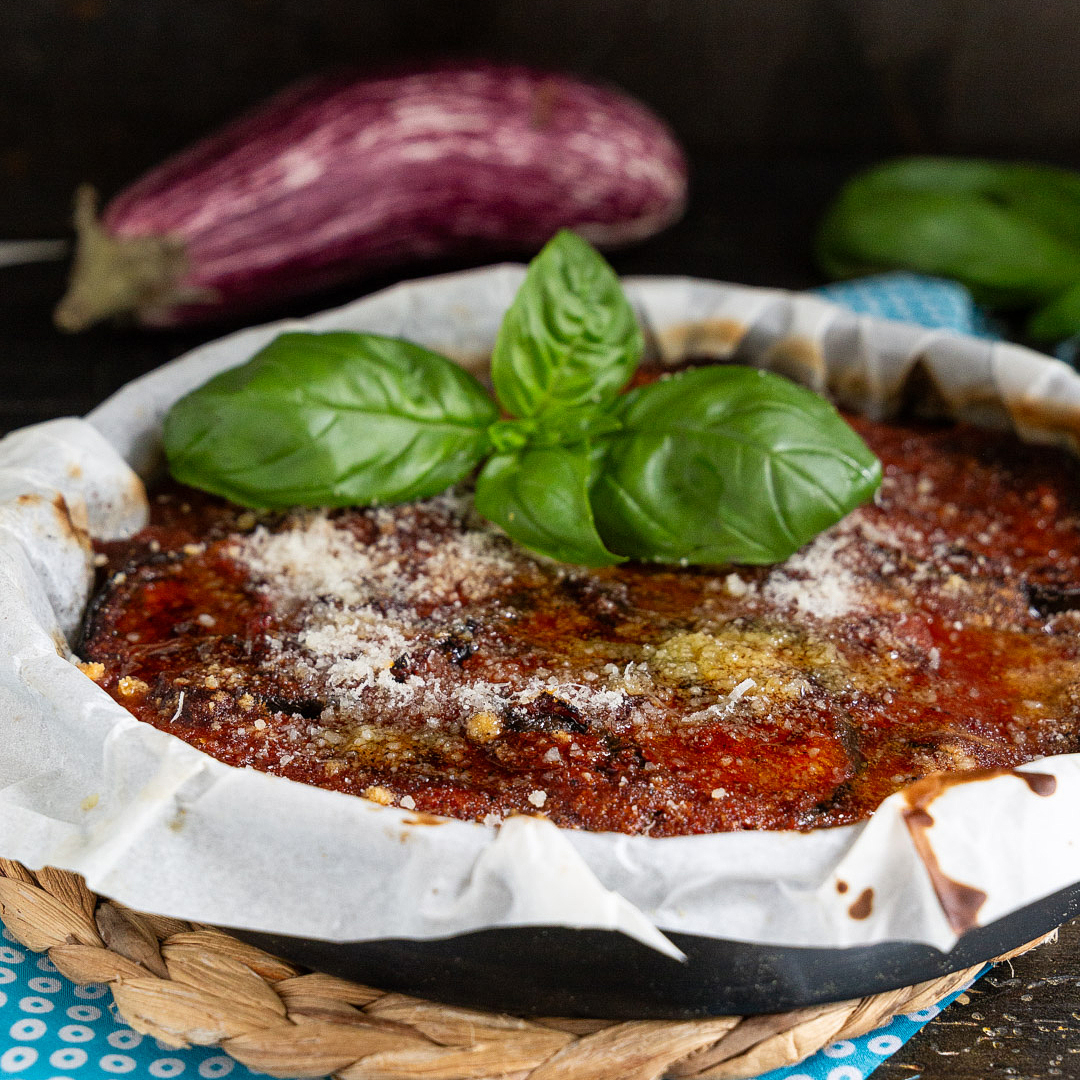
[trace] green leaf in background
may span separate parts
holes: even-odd
[[[600,535],[609,548],[627,556],[670,562],[709,563],[770,563],[782,560],[872,496],[881,480],[880,463],[828,402],[813,393],[773,374],[736,365],[694,369],[631,392],[621,401],[622,430],[604,439],[605,457],[592,490],[592,505]]]
[[[570,231],[559,232],[530,264],[525,280],[501,324],[492,359],[492,378],[500,404],[514,417],[532,417],[570,406],[610,402],[629,380],[643,352],[643,339],[631,308],[611,267],[591,246]]]
[[[606,548],[596,529],[589,500],[589,489],[594,479],[598,456],[586,443],[570,447],[529,447],[510,453],[496,454],[488,461],[477,480],[475,497],[477,510],[486,518],[501,526],[515,541],[532,550],[560,561],[587,566],[611,565],[624,560]]]
[[[1080,281],[1078,283],[1042,307],[1036,310],[1028,322],[1027,329],[1030,336],[1038,340],[1052,341],[1067,338],[1080,331]]]
[[[451,361],[412,343],[368,334],[337,332],[321,334],[289,333],[279,336],[246,364],[222,373],[175,404],[165,420],[164,444],[171,471],[177,479],[242,504],[261,507],[366,505],[377,502],[395,502],[435,495],[466,476],[480,462],[488,446],[486,428],[498,418],[495,405],[477,380]]]
[[[854,178],[844,188],[822,221],[817,240],[817,255],[822,268],[832,276],[845,277],[889,269],[901,269],[953,278],[968,286],[979,302],[1009,310],[1050,304],[1080,282],[1080,175],[1052,167],[944,158],[908,158],[882,165]],[[1030,329],[1039,338],[1062,337],[1080,329],[1080,321],[1064,317],[1072,308],[1066,304],[1056,316],[1033,320]]]

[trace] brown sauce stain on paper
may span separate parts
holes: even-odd
[[[776,343],[766,354],[765,366],[772,371],[785,376],[800,384],[820,392],[824,391],[828,383],[828,373],[826,360],[819,344],[808,338],[801,336],[791,336]]]
[[[1047,798],[1055,793],[1057,785],[1056,777],[1051,774],[1010,768],[973,769],[954,773],[936,773],[925,777],[908,786],[904,792],[910,807],[924,809],[950,788],[1003,776],[1013,776],[1023,782],[1034,795]]]
[[[942,870],[927,834],[935,822],[927,807],[950,787],[1010,774],[1023,781],[1034,794],[1044,797],[1052,795],[1056,788],[1056,778],[1049,774],[1026,772],[1013,769],[990,769],[951,774],[937,774],[926,777],[907,788],[905,794],[910,807],[903,815],[917,853],[925,866],[938,899],[952,929],[959,935],[978,925],[978,913],[988,897],[985,891],[950,878]]]
[[[1010,403],[1009,408],[1017,427],[1026,427],[1064,435],[1075,446],[1080,446],[1080,411],[1071,405],[1041,400],[1037,402],[1021,401]]]
[[[848,913],[851,918],[857,920],[863,920],[869,917],[872,912],[873,906],[873,889],[869,887],[861,892],[859,896],[848,909]]]
[[[55,512],[59,531],[82,546],[88,547],[90,542],[85,523],[76,521],[62,493],[57,493],[51,501]]]
[[[1041,797],[1049,797],[1055,793],[1057,786],[1056,777],[1051,774],[1013,770],[1011,774],[1024,782],[1032,793]]]
[[[978,925],[977,915],[988,895],[978,888],[953,880],[943,873],[925,831],[933,825],[933,818],[924,810],[917,808],[904,812],[904,817],[917,853],[926,868],[936,895],[951,928],[959,935]]]
[[[726,359],[732,355],[749,329],[746,324],[730,319],[718,318],[702,320],[698,322],[667,327],[656,333],[656,344],[667,365],[677,364],[690,355],[703,356],[713,359]]]

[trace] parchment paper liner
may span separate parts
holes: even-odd
[[[83,873],[92,889],[137,908],[220,925],[336,940],[444,936],[485,927],[535,924],[620,930],[674,956],[662,929],[768,944],[831,947],[907,938],[947,949],[957,940],[903,820],[904,794],[891,797],[868,823],[804,834],[755,832],[663,839],[559,830],[540,818],[514,817],[498,828],[456,821],[430,826],[404,811],[223,764],[133,718],[69,662],[66,641],[76,629],[90,580],[88,535],[121,536],[137,527],[146,511],[142,485],[124,461],[145,477],[158,469],[160,420],[170,403],[220,369],[240,363],[285,328],[362,329],[417,340],[473,366],[482,362],[524,270],[502,266],[398,286],[315,318],[249,329],[207,345],[127,386],[86,418],[50,422],[13,433],[0,443],[0,851],[30,866],[57,865]],[[626,283],[654,347],[667,361],[689,354],[734,358],[782,371],[874,416],[885,416],[916,395],[924,407],[1076,449],[1080,420],[1080,377],[1064,365],[1015,346],[858,316],[818,298],[675,277]],[[987,922],[1080,880],[1080,754],[1047,759],[1032,768],[1057,778],[1055,794],[1045,798],[1008,774],[950,788],[934,802],[930,842],[944,874],[987,893],[978,921]],[[869,916],[853,919],[848,908],[869,887],[875,897]]]

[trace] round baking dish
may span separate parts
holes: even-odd
[[[31,723],[0,760],[0,853],[33,866],[53,864],[84,873],[92,889],[136,908],[221,925],[296,962],[389,988],[460,1004],[524,1013],[638,1018],[762,1012],[876,993],[966,968],[1040,937],[1080,908],[1080,755],[1050,759],[1037,767],[1056,776],[1054,796],[1041,797],[1006,775],[956,787],[935,803],[935,852],[950,874],[987,892],[982,925],[961,935],[949,924],[892,799],[869,823],[811,834],[729,834],[656,840],[597,834],[571,835],[525,818],[499,830],[457,821],[433,828],[399,811],[222,765],[127,715],[43,641],[75,627],[88,583],[75,555],[80,527],[112,536],[135,525],[135,492],[123,461],[146,479],[160,469],[160,421],[171,402],[222,368],[242,362],[284,328],[361,329],[414,339],[470,365],[481,365],[523,270],[496,267],[403,285],[302,322],[253,328],[204,347],[130,384],[85,419],[18,433],[0,447],[0,491],[13,507],[0,590],[0,642],[17,661],[0,673],[0,702]],[[654,353],[665,362],[691,355],[736,360],[776,369],[877,418],[908,408],[1015,430],[1024,438],[1073,446],[1080,423],[1080,377],[1063,365],[1017,347],[852,315],[818,298],[683,279],[639,279],[626,283]],[[872,918],[854,921],[832,887],[841,868],[855,890],[872,883],[878,898]],[[74,540],[52,519],[24,521],[18,507],[61,506]],[[34,643],[21,632],[34,619]]]
[[[491,929],[430,941],[399,939],[341,943],[232,930],[231,934],[298,964],[363,983],[445,1003],[519,1015],[671,1020],[780,1012],[817,1004],[858,998],[924,982],[992,960],[1043,936],[1080,913],[1080,886],[1074,886],[1025,906],[1007,917],[965,933],[949,953],[918,943],[897,941],[844,948],[792,948],[681,934],[668,935],[687,957],[683,962],[669,958],[620,933],[553,926]]]

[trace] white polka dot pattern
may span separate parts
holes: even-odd
[[[76,987],[61,976],[47,958],[36,956],[17,946],[6,928],[0,951],[0,1027],[0,1080],[8,1076],[22,1080],[101,1080],[117,1076],[130,1080],[215,1079],[248,1080],[257,1076],[213,1047],[179,1051],[147,1038],[120,1023],[111,1012],[107,987],[99,986]]]
[[[20,1072],[28,1068],[38,1060],[38,1051],[32,1047],[14,1046],[0,1054],[0,1071],[7,1073],[15,1073]]]
[[[108,1054],[99,1059],[99,1067],[107,1073],[120,1074],[131,1072],[136,1068],[136,1062],[132,1057],[120,1054]]]
[[[863,1071],[851,1065],[842,1065],[829,1070],[827,1074],[827,1080],[864,1080],[865,1075]]]
[[[106,1037],[108,1043],[113,1047],[123,1050],[131,1049],[140,1045],[143,1039],[142,1035],[130,1029],[125,1028],[116,1031],[110,1032]]]
[[[79,1005],[69,1007],[66,1011],[67,1016],[71,1019],[88,1023],[96,1020],[100,1018],[102,1014],[100,1009],[94,1006]]]
[[[66,1042],[79,1043],[88,1041],[94,1038],[94,1033],[92,1029],[84,1025],[70,1024],[59,1028],[57,1033],[60,1039]]]
[[[849,1056],[855,1052],[855,1044],[849,1040],[843,1040],[823,1049],[822,1052],[826,1057],[833,1058],[841,1058]]]
[[[904,1042],[898,1035],[890,1034],[886,1034],[870,1038],[867,1043],[867,1047],[872,1053],[880,1055],[884,1057],[896,1052]]]
[[[154,1061],[149,1065],[148,1070],[151,1076],[158,1078],[168,1078],[178,1076],[185,1070],[185,1064],[180,1058],[162,1058]]]
[[[52,1053],[49,1058],[49,1064],[56,1068],[67,1069],[81,1068],[87,1061],[89,1056],[85,1050],[77,1048],[66,1048]]]
[[[37,1014],[51,1012],[54,1007],[54,1003],[42,997],[28,996],[19,1000],[19,1008],[24,1012]]]
[[[229,1075],[233,1070],[236,1063],[231,1059],[225,1056],[217,1056],[204,1060],[198,1067],[199,1076],[211,1080]]]

